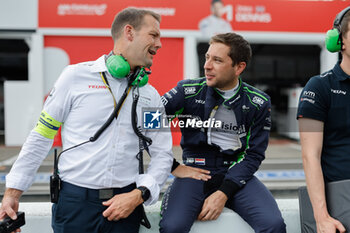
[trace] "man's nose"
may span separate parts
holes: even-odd
[[[160,49],[162,46],[160,38],[156,40],[155,47],[158,49]]]
[[[204,65],[204,69],[211,69],[212,68],[212,64],[210,60],[209,59],[205,61]]]

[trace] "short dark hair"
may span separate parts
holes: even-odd
[[[223,3],[221,0],[212,0],[211,3],[211,5],[213,5],[218,2]]]
[[[140,28],[143,23],[144,15],[149,15],[153,16],[160,23],[161,19],[160,15],[152,11],[148,10],[133,8],[126,8],[118,13],[115,17],[111,27],[111,34],[114,41],[121,36],[122,29],[123,29],[125,25],[129,24],[137,30]]]
[[[241,36],[235,33],[231,32],[230,33],[218,34],[212,37],[209,43],[209,44],[216,43],[222,43],[230,47],[230,50],[228,55],[232,60],[232,66],[233,66],[240,63],[241,62],[245,62],[247,65],[250,60],[252,56],[252,52],[250,44]]]
[[[342,19],[340,26],[340,32],[342,36],[346,37],[346,35],[349,30],[349,25],[348,27],[350,20],[350,10],[346,12]]]

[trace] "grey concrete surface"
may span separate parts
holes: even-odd
[[[234,232],[245,233],[252,233],[253,231],[251,227],[237,214],[231,210],[224,208],[218,219],[214,221],[208,221],[204,222],[196,221],[192,227],[190,233],[232,232],[233,228]],[[51,220],[51,203],[46,202],[37,203],[39,202],[33,202],[29,203],[20,203],[20,210],[26,212],[26,225],[22,228],[22,232],[31,233],[43,232],[47,233],[51,233],[52,231],[50,224]],[[277,199],[276,201],[284,219],[288,233],[300,233],[301,231],[299,213],[299,204],[297,199]],[[147,216],[151,224],[151,229],[147,229],[141,225],[140,233],[148,233],[159,232],[160,208],[161,203],[159,202],[151,206],[146,206],[145,209]]]

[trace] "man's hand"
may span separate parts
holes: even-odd
[[[199,214],[198,219],[200,221],[216,220],[220,215],[228,199],[226,195],[221,191],[218,190],[209,196],[204,202],[201,213]]]
[[[341,233],[345,233],[346,231],[345,227],[337,220],[328,215],[322,218],[317,219],[316,223],[317,227],[317,233],[336,233],[336,229],[337,230]]]
[[[126,193],[116,195],[112,198],[107,201],[102,203],[104,206],[108,206],[108,208],[103,212],[103,216],[107,218],[110,221],[117,221],[121,219],[126,218],[132,213],[137,206],[143,203],[143,200],[141,195],[141,191],[137,189],[134,189],[133,191]]]
[[[182,178],[191,178],[199,180],[207,181],[212,177],[208,174],[210,174],[210,171],[203,169],[193,167],[184,165],[179,165],[172,173],[175,177]]]
[[[2,220],[7,216],[14,220],[17,219],[17,214],[19,206],[19,200],[22,193],[22,191],[14,189],[8,188],[10,189],[6,189],[2,202],[2,204],[0,210],[0,220]],[[14,232],[22,232],[20,231],[22,230],[18,229]]]

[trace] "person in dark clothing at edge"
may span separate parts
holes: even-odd
[[[172,89],[163,96],[162,100],[168,116],[177,116],[180,121],[184,121],[185,127],[181,128],[182,136],[181,141],[184,165],[179,165],[175,160],[171,172],[177,177],[164,195],[162,206],[162,218],[160,222],[160,233],[180,233],[189,232],[195,220],[205,221],[217,219],[225,206],[235,211],[257,232],[272,232],[281,233],[286,232],[286,227],[275,200],[269,191],[254,175],[265,156],[271,124],[270,111],[271,105],[269,96],[263,92],[243,82],[239,76],[247,66],[252,54],[250,45],[243,37],[235,33],[217,34],[211,38],[209,48],[206,54],[206,61],[204,67],[206,78],[182,80]],[[210,175],[204,172],[194,171],[195,179],[189,178],[185,171],[189,168],[200,168],[210,171]]]
[[[342,60],[337,62],[333,68],[319,75],[312,77],[307,83],[300,95],[297,116],[299,126],[303,163],[305,173],[307,188],[311,203],[318,233],[324,233],[347,232],[343,224],[333,216],[328,208],[325,188],[327,183],[341,181],[350,179],[350,174],[349,170],[350,162],[350,158],[349,154],[350,148],[350,78],[350,32],[349,28],[350,20],[350,7],[347,7],[338,14],[335,18],[333,28],[327,32],[326,43],[326,48],[331,52],[341,52],[342,56]],[[341,211],[346,213],[346,208]]]

